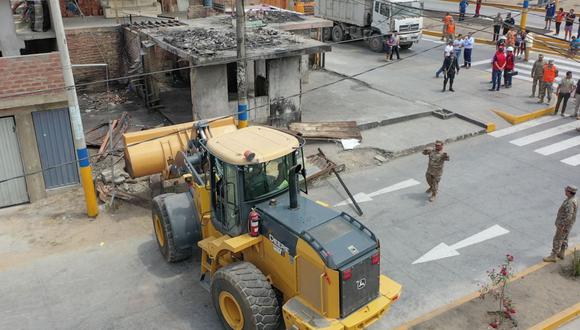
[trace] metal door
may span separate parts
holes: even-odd
[[[24,203],[29,201],[24,175],[24,171],[20,155],[18,140],[16,133],[15,122],[13,117],[0,118],[0,207],[4,207]]]
[[[78,169],[76,159],[74,146],[71,129],[68,109],[58,109],[56,110],[32,112],[38,148],[40,156],[46,190],[75,184],[79,183]]]

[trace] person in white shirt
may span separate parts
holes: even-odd
[[[454,52],[453,41],[449,41],[445,47],[444,50],[444,58],[450,56],[450,54]],[[440,69],[436,72],[436,78],[439,78],[439,75],[444,71],[443,64]]]
[[[463,38],[461,34],[458,34],[456,38],[453,42],[453,48],[455,55],[455,59],[456,57],[458,64],[460,60],[460,57],[464,42]]]
[[[463,42],[464,54],[464,63],[463,67],[466,68],[470,68],[471,66],[471,60],[472,52],[475,41],[472,35],[472,33],[468,33]]]
[[[533,46],[534,40],[534,36],[532,32],[530,31],[526,31],[525,42],[524,57],[524,61],[527,62],[529,61],[529,53]]]

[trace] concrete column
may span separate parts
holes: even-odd
[[[193,119],[208,119],[214,117],[226,115],[231,115],[228,104],[227,75],[227,69],[226,65],[213,65],[194,68],[190,69],[191,90]]]
[[[11,5],[10,1],[0,1],[0,51],[2,52],[2,56],[6,57],[11,56],[20,56],[20,49],[25,48],[25,42],[16,36],[16,31],[12,14]]]
[[[301,61],[301,56],[288,57],[269,60],[267,61],[268,71],[268,94],[270,101],[270,121],[272,125],[283,127],[288,125],[289,123],[301,120],[301,95],[289,97],[301,93],[301,75],[300,71]]]
[[[46,195],[45,187],[42,172],[38,173],[35,173],[42,170],[40,159],[31,111],[32,109],[22,110],[14,112],[17,135],[19,142],[20,152],[24,170],[25,173],[34,173],[36,174],[28,175],[25,179],[30,202],[34,202],[45,197]]]

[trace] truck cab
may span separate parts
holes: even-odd
[[[420,1],[396,0],[375,0],[373,6],[373,17],[371,25],[374,29],[378,30],[384,36],[392,32],[398,32],[400,39],[400,44],[401,48],[406,49],[410,48],[413,43],[419,42],[423,25],[423,3]]]
[[[394,32],[399,34],[401,48],[407,49],[420,40],[423,23],[423,0],[316,0],[315,15],[333,21],[335,25],[331,28],[325,28],[323,39],[338,42],[348,39],[359,39],[363,38],[371,49],[378,52],[383,50],[383,42],[388,35]]]

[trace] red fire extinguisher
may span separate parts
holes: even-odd
[[[253,237],[255,237],[259,236],[259,226],[260,216],[258,212],[253,209],[249,212],[248,221],[249,219],[249,235]]]

